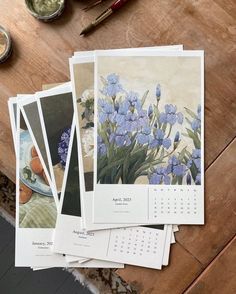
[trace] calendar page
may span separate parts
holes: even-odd
[[[166,240],[167,231],[172,231],[172,226],[159,226],[154,228],[138,227],[123,229],[119,229],[92,231],[90,232],[83,230],[81,223],[81,209],[79,203],[80,192],[79,177],[75,178],[75,175],[79,167],[76,149],[77,145],[75,124],[73,122],[71,130],[71,137],[75,140],[71,140],[68,151],[68,159],[65,171],[65,176],[62,187],[60,203],[60,211],[57,218],[53,249],[54,252],[108,261],[122,263],[125,261],[131,264],[156,268],[160,269],[162,265],[165,249],[170,247],[170,240]],[[122,243],[123,250],[122,254],[118,254],[113,238]],[[140,259],[137,262],[135,255],[143,252]],[[136,242],[134,247],[130,246],[130,238]],[[139,248],[138,243],[142,242]],[[154,242],[151,247],[150,242]],[[145,237],[148,232],[148,238]]]
[[[64,252],[65,253],[83,256],[90,258],[112,261],[159,269],[162,267],[163,257],[165,247],[166,229],[158,229],[141,227],[123,228],[119,229],[103,230],[92,232],[86,232],[80,229],[75,219],[71,217],[69,222],[68,218],[62,215],[59,219],[56,231],[64,235],[64,238],[57,239],[58,234],[54,240],[54,251],[60,253]],[[68,228],[74,229],[69,231]]]
[[[71,87],[71,83],[63,87],[59,88],[55,91],[53,93],[45,91],[40,92],[36,93],[37,102],[41,126],[42,126],[43,137],[45,144],[47,156],[49,164],[50,173],[52,181],[57,192],[60,194],[64,175],[64,171],[66,162],[66,158],[68,147],[70,135],[71,126],[73,118],[73,105]]]
[[[135,223],[204,224],[204,133],[203,123],[204,115],[204,56],[203,51],[164,52],[149,52],[145,50],[141,52],[111,52],[97,51],[95,62],[95,130],[96,138],[95,143],[93,220],[95,224],[112,223]]]
[[[66,266],[67,264],[64,257],[61,255],[52,253],[51,249],[52,245],[52,236],[55,226],[56,217],[57,211],[51,188],[41,176],[36,174],[34,164],[37,157],[33,157],[33,152],[35,147],[23,117],[20,111],[18,111],[17,127],[15,136],[17,168],[16,187],[16,266],[31,266],[35,267],[54,266]]]
[[[70,73],[72,84],[72,89],[76,122],[78,142],[78,154],[81,166],[80,171],[81,200],[83,208],[83,225],[86,230],[95,230],[111,228],[124,227],[124,224],[94,224],[93,221],[92,207],[93,203],[93,177],[94,155],[93,157],[94,149],[94,51],[87,51],[85,52],[77,52],[76,57],[70,58]],[[183,50],[183,45],[177,46],[151,47],[147,50]],[[136,48],[132,49],[124,49],[112,50],[112,52],[126,51],[133,52],[142,50],[142,48]]]

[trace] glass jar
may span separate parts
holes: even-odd
[[[12,50],[12,43],[10,35],[8,31],[6,30],[1,26],[0,27],[0,63],[4,62],[11,54]]]

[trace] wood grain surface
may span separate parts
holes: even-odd
[[[15,176],[15,162],[7,106],[8,97],[21,93],[32,93],[41,89],[42,84],[57,83],[69,80],[68,58],[77,50],[87,50],[177,44],[184,44],[185,49],[205,49],[205,155],[206,183],[205,201],[206,205],[206,226],[183,226],[177,234],[177,244],[172,246],[170,265],[161,272],[147,269],[128,266],[124,269],[118,271],[120,275],[130,282],[136,285],[140,293],[180,293],[186,290],[190,293],[235,293],[234,280],[231,273],[227,276],[225,272],[227,267],[235,275],[235,241],[231,242],[236,232],[236,131],[236,45],[236,4],[234,0],[184,0],[180,1],[152,0],[133,0],[111,18],[104,23],[92,34],[84,38],[79,36],[81,30],[113,0],[109,1],[85,14],[81,9],[87,1],[67,1],[66,10],[62,17],[51,23],[41,23],[29,15],[22,0],[0,0],[0,23],[11,32],[14,44],[13,56],[4,64],[0,65],[0,169],[13,180]],[[227,288],[223,287],[224,279],[220,280],[221,273],[228,283]]]
[[[186,292],[188,294],[196,294],[200,293],[205,294],[212,293],[216,294],[229,293],[236,293],[236,278],[235,280],[236,263],[231,261],[236,261],[236,236],[224,249],[217,257],[209,266],[199,277],[191,286]]]

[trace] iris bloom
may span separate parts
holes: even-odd
[[[161,129],[157,129],[154,133],[154,137],[152,141],[150,143],[150,147],[153,148],[162,146],[168,150],[171,145],[171,139],[169,138],[164,138],[164,133]]]
[[[174,125],[177,121],[180,124],[184,123],[183,122],[183,114],[180,112],[177,113],[177,108],[176,106],[171,104],[167,104],[166,106],[165,104],[165,112],[162,112],[159,117],[160,123],[168,123],[172,125]]]
[[[170,183],[170,178],[167,173],[167,169],[163,167],[160,167],[158,168],[153,172],[149,178],[149,183],[152,184],[162,184],[160,183],[164,182],[164,184],[169,185]]]
[[[151,143],[150,142],[152,138],[151,133],[151,128],[149,127],[145,127],[145,128],[141,130],[141,131],[137,136],[137,140],[139,144],[143,145],[147,143]]]
[[[127,132],[121,129],[118,129],[115,133],[111,133],[110,136],[109,141],[110,143],[114,143],[115,141],[115,143],[118,147],[129,146],[131,143],[131,141],[129,137]]]
[[[126,98],[126,102],[127,100],[131,108],[139,110],[141,109],[141,101],[140,101],[138,93],[131,91],[127,94]]]
[[[107,85],[105,86],[104,87],[102,91],[101,91],[105,96],[116,97],[117,94],[124,91],[120,83],[119,82],[119,76],[113,73],[107,76]]]
[[[187,170],[186,166],[180,163],[180,162],[176,157],[175,155],[173,156],[168,160],[168,164],[167,169],[168,174],[171,173],[172,173],[177,176],[184,176]]]
[[[201,107],[199,104],[197,111],[197,118],[193,120],[191,124],[191,128],[195,131],[201,128]]]
[[[100,123],[104,123],[105,121],[109,121],[113,122],[115,117],[114,108],[114,106],[110,103],[109,103],[102,99],[98,99],[100,100],[98,102],[101,109],[101,111],[99,113],[99,119]]]
[[[98,154],[101,155],[105,155],[107,151],[107,148],[105,144],[100,136],[97,136],[97,146]]]

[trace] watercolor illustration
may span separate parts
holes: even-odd
[[[90,88],[85,90],[81,95],[81,97],[77,99],[77,103],[79,116],[79,123],[80,121],[79,128],[81,141],[82,153],[83,165],[84,173],[85,187],[86,191],[93,191],[93,171],[94,149],[94,90]]]
[[[20,155],[19,162],[20,160],[19,179],[19,228],[53,228],[55,227],[57,212],[55,203],[52,192],[47,179],[42,165],[32,141],[29,131],[24,127],[20,133]]]
[[[123,86],[119,75],[115,73],[111,73],[101,79],[98,96],[97,162],[97,182],[101,184],[136,184],[197,185],[201,185],[201,104],[195,109],[190,109],[186,107],[179,112],[178,106],[165,100],[165,104],[161,103],[163,86],[157,82],[155,93],[147,89],[145,93],[138,93]],[[185,145],[185,137],[189,143]],[[154,103],[149,103],[149,101],[154,101]]]

